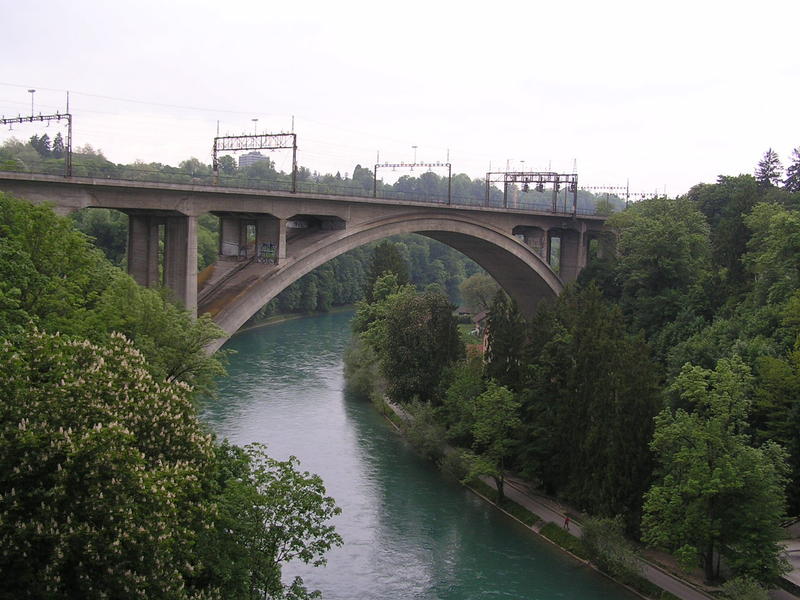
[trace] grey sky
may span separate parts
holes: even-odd
[[[70,89],[76,145],[91,144],[117,163],[138,159],[175,164],[192,155],[208,163],[217,119],[223,134],[252,131],[256,117],[258,130],[287,131],[295,114],[301,163],[313,170],[350,172],[356,163],[371,167],[380,149],[382,161],[409,161],[417,144],[418,160],[444,160],[448,148],[455,170],[481,178],[489,166],[521,168],[571,171],[574,158],[583,185],[624,185],[628,177],[634,190],[682,193],[697,182],[713,182],[718,174],[749,173],[769,146],[788,164],[791,150],[800,145],[800,54],[797,50],[800,1],[549,2],[319,2],[91,1],[57,2],[0,0],[3,22],[0,40],[0,114],[30,113],[29,87],[35,88],[36,112],[64,109],[64,90]],[[0,142],[12,135],[25,139],[39,130],[0,130]],[[289,159],[275,154],[277,165],[288,167]]]

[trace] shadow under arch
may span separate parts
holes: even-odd
[[[399,234],[417,233],[439,241],[461,252],[485,269],[511,297],[516,300],[522,313],[531,316],[542,299],[555,297],[562,292],[564,285],[560,279],[536,252],[513,236],[489,225],[458,215],[443,217],[424,213],[396,216],[363,223],[353,228],[332,232],[314,243],[301,247],[298,241],[287,246],[287,258],[284,263],[256,281],[219,311],[213,320],[228,334],[208,347],[209,351],[214,352],[257,311],[284,289],[304,275],[339,255],[365,244]]]

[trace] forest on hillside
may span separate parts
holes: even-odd
[[[517,472],[543,492],[555,496],[589,515],[611,541],[622,529],[635,540],[674,553],[687,569],[700,568],[709,584],[732,578],[734,588],[773,584],[786,567],[779,542],[785,520],[800,513],[800,151],[796,149],[785,177],[775,152],[767,151],[752,175],[720,176],[716,183],[695,185],[684,197],[641,200],[609,218],[606,247],[556,301],[542,306],[531,320],[523,318],[513,301],[500,292],[490,299],[490,286],[470,298],[489,311],[487,354],[466,353],[447,299],[406,286],[391,269],[374,280],[373,297],[360,304],[353,324],[357,339],[346,360],[351,388],[379,400],[384,394],[416,416],[409,433],[425,453],[466,480],[481,474],[495,479],[501,501],[506,472]],[[630,568],[619,543],[593,549],[610,571]],[[458,454],[445,452],[444,442],[462,449]]]

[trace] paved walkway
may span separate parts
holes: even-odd
[[[562,527],[566,517],[564,507],[549,499],[531,492],[524,482],[515,478],[507,478],[505,482],[505,495],[512,500],[538,516],[545,522],[552,522]],[[683,580],[655,565],[640,558],[641,572],[644,577],[659,587],[684,600],[711,600],[713,597]],[[774,590],[770,592],[771,598],[778,600],[796,600],[796,597],[782,590]],[[583,532],[579,524],[570,521],[569,532],[580,538]],[[486,477],[485,483],[495,488],[494,481]]]

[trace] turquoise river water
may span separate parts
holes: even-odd
[[[317,568],[292,564],[284,571],[287,576],[301,575],[310,589],[320,589],[327,600],[393,599],[448,600],[503,598],[522,600],[566,598],[580,600],[631,600],[632,594],[570,558],[455,483],[447,481],[432,465],[418,457],[368,402],[350,398],[344,393],[342,354],[350,336],[348,312],[291,321],[241,333],[225,345],[238,353],[230,359],[229,375],[220,382],[219,398],[206,406],[202,417],[219,435],[239,444],[257,441],[267,444],[271,455],[282,460],[291,455],[299,457],[303,469],[319,474],[343,511],[334,523],[345,544],[329,553],[327,567]]]

